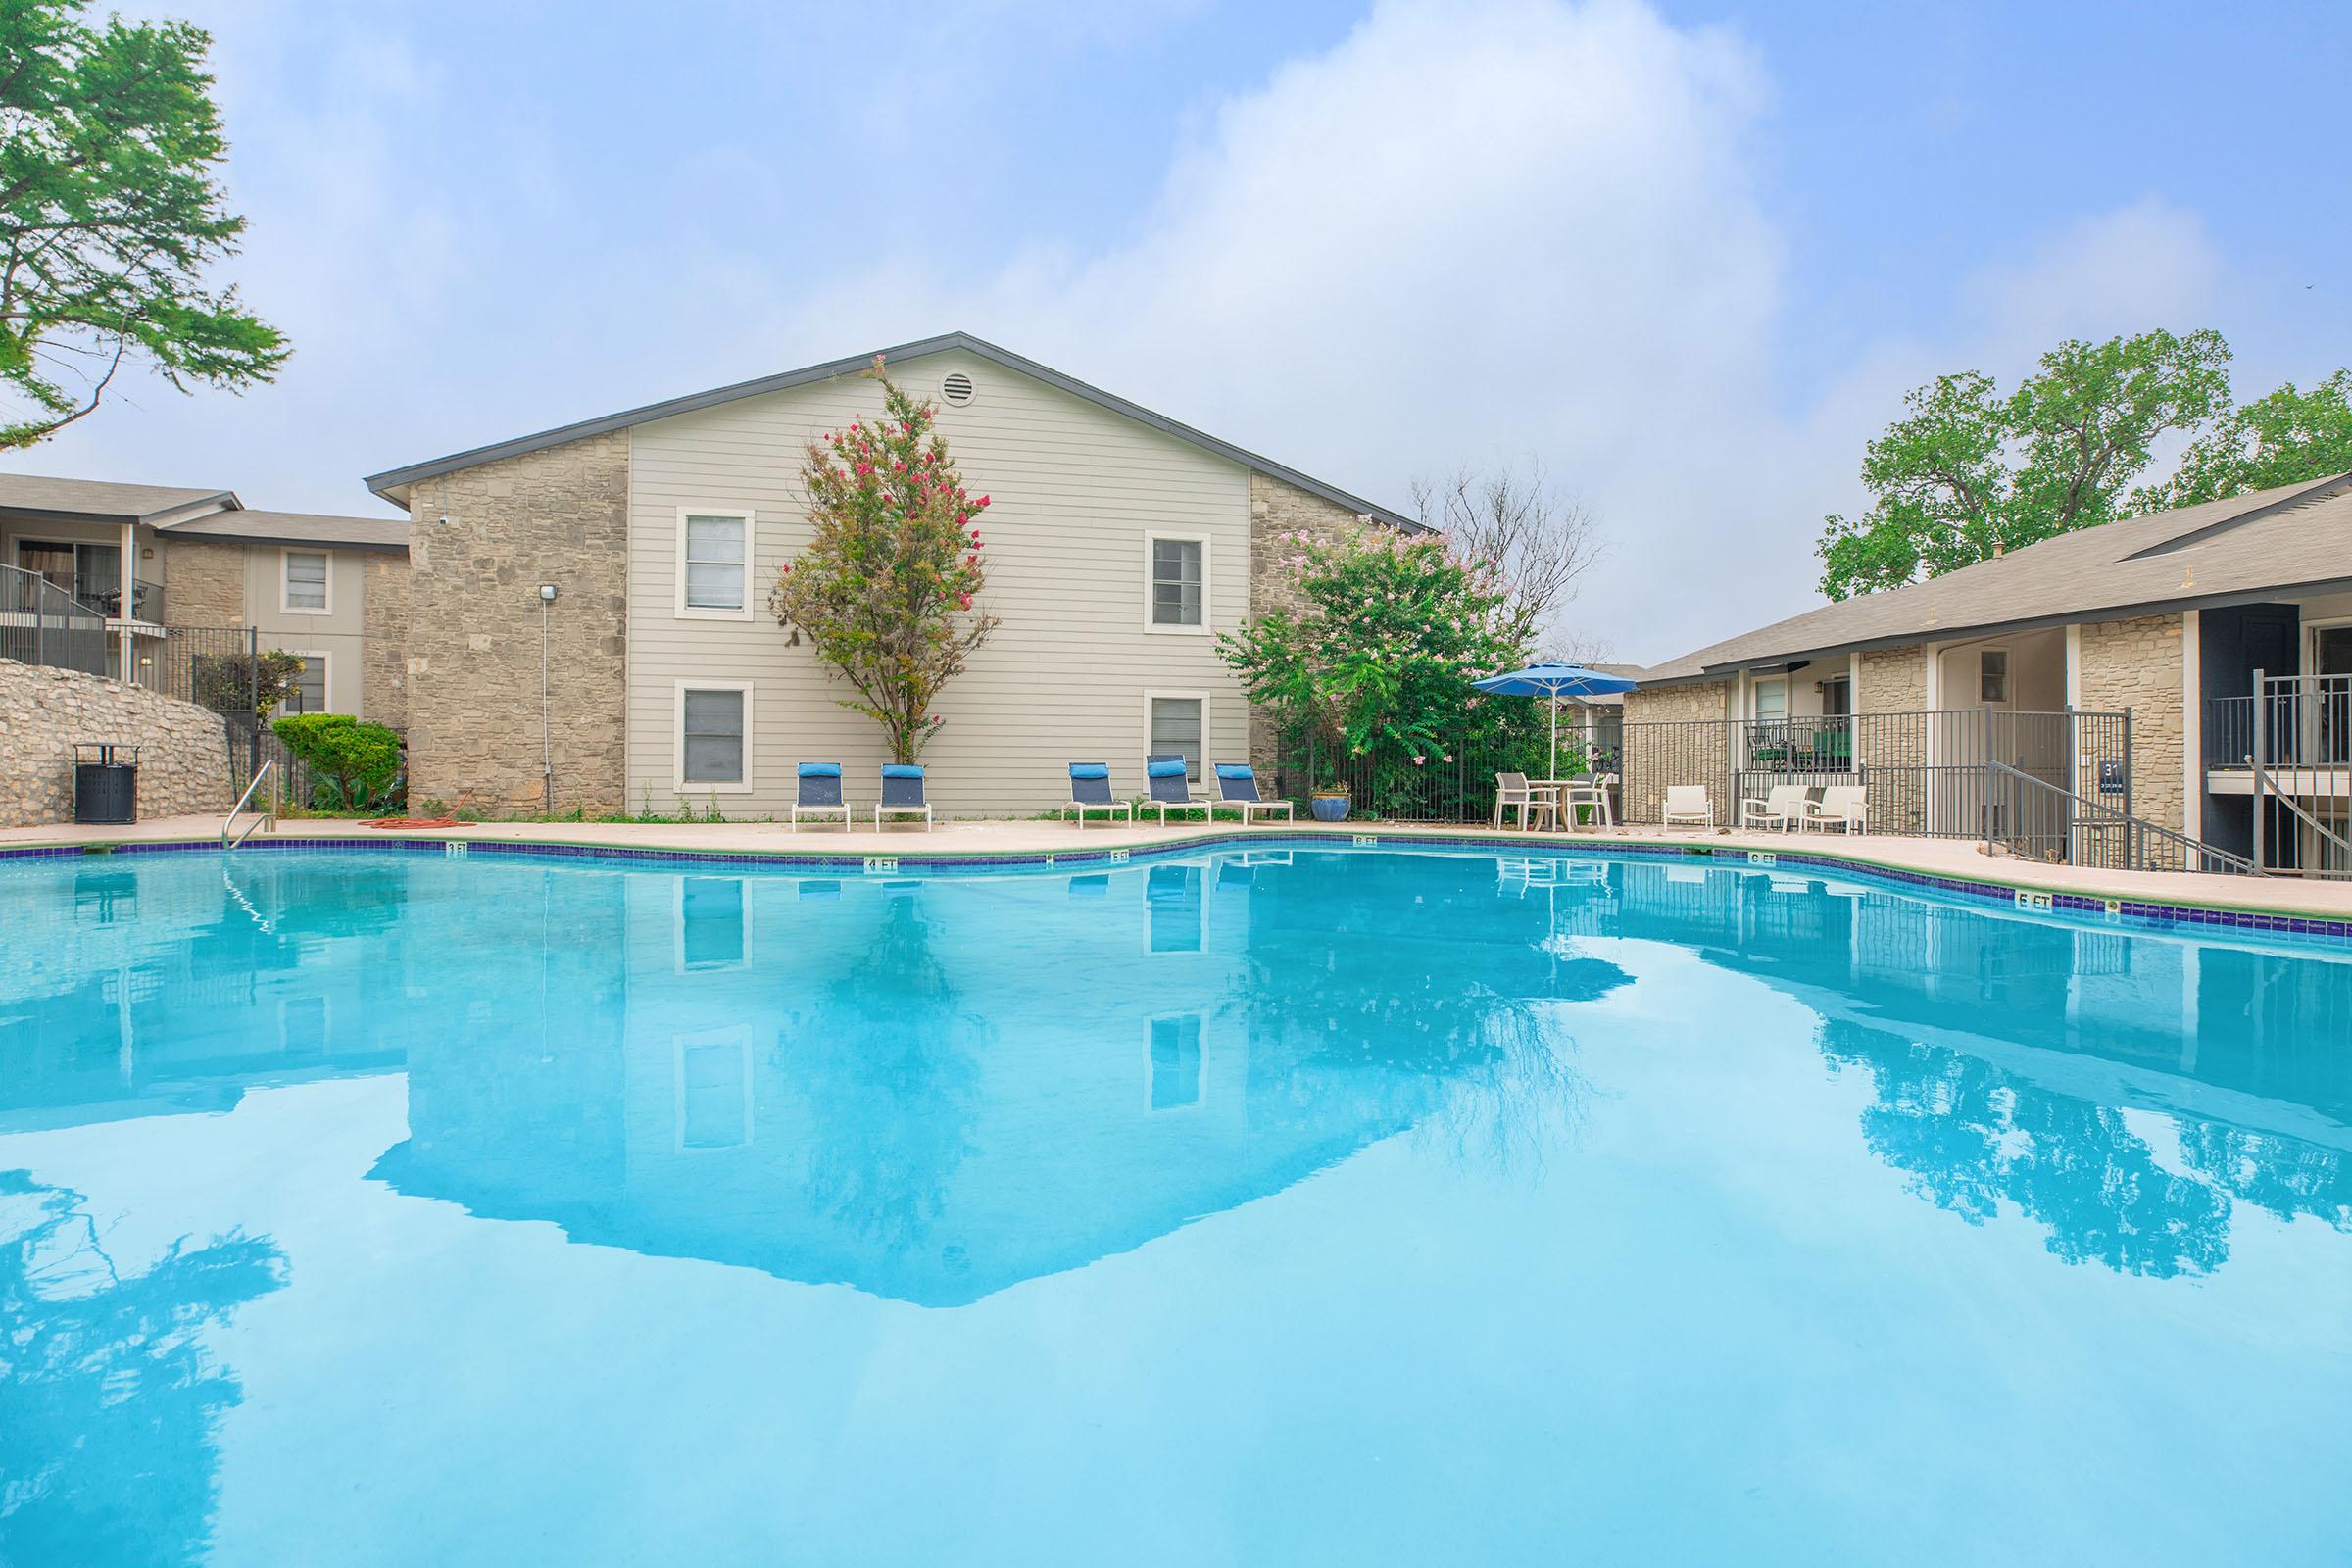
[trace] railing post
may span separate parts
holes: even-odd
[[[2258,667],[2253,673],[2253,710],[2249,765],[2252,775],[2252,858],[2257,867],[2267,867],[2266,815],[2264,801],[2266,773],[2268,717],[2264,696],[2266,671]]]

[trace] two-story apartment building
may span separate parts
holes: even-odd
[[[1936,578],[1818,608],[1637,673],[1642,686],[1624,702],[1626,726],[1704,719],[1743,721],[1786,753],[1807,753],[1822,778],[1896,761],[1930,775],[1971,759],[1933,756],[1936,747],[1991,736],[2021,750],[1998,758],[2072,792],[2129,800],[2133,813],[2237,855],[2256,855],[2277,868],[2340,868],[2352,784],[2352,473],[2116,521],[2052,538]],[[2131,712],[2129,753],[2094,758],[2082,726],[1861,722],[1856,715],[2061,714]],[[1982,811],[1982,800],[1924,790],[1914,816],[1948,805]],[[2254,760],[2259,750],[2269,806],[2257,820]],[[1920,755],[1869,757],[1874,731],[1880,751],[1912,742]]]
[[[766,606],[777,571],[812,535],[799,474],[808,441],[881,409],[882,391],[861,355],[571,424],[373,475],[369,488],[410,510],[409,738],[413,794],[497,810],[717,808],[730,818],[785,814],[801,761],[841,761],[853,805],[870,803],[885,754],[877,725],[842,705],[851,692]],[[1050,808],[1065,796],[1068,761],[1107,760],[1119,788],[1141,794],[1146,753],[1182,753],[1195,768],[1269,751],[1216,641],[1282,592],[1282,534],[1344,527],[1359,516],[1409,529],[1413,520],[976,338],[956,332],[884,351],[892,378],[932,402],[967,485],[988,495],[984,606],[1002,624],[943,696],[944,726],[925,751],[934,805],[955,813],[1018,813]]]
[[[248,509],[233,491],[0,473],[0,564],[14,570],[12,586],[41,582],[106,619],[104,673],[185,697],[184,672],[165,667],[192,648],[217,645],[174,633],[256,628],[261,647],[298,654],[305,662],[287,710],[346,712],[398,726],[405,722],[407,519],[397,516],[354,517]],[[22,591],[0,602],[0,616],[27,610]]]

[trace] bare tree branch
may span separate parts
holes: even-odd
[[[1532,456],[1478,471],[1465,465],[1442,478],[1416,477],[1409,489],[1419,521],[1446,534],[1459,555],[1492,564],[1509,595],[1516,634],[1529,652],[1548,658],[1598,657],[1599,645],[1572,633],[1564,618],[1582,578],[1607,552],[1607,543],[1592,513],[1564,488],[1551,483],[1541,460]]]

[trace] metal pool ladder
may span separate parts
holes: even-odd
[[[265,809],[257,812],[253,821],[231,841],[231,832],[238,816],[274,767],[274,759],[265,760],[236,802],[223,824],[220,841],[224,853],[242,846],[255,830],[266,824],[274,824],[274,813]]]

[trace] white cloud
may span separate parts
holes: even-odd
[[[572,150],[528,82],[495,106],[451,76],[465,62],[355,21],[286,43],[298,12],[258,0],[219,28],[238,188],[255,228],[238,275],[299,346],[283,384],[242,400],[151,391],[21,463],[27,468],[238,486],[257,503],[364,511],[361,473],[564,419],[959,325],[1377,500],[1402,505],[1412,476],[1530,453],[1598,513],[1616,547],[1591,579],[1568,629],[1631,659],[1660,659],[1809,605],[1819,515],[1854,504],[1861,449],[1919,380],[1971,363],[2009,379],[2058,336],[2201,324],[2221,268],[2195,216],[2153,200],[2089,219],[1995,259],[1951,301],[1948,328],[1876,342],[1817,388],[1788,386],[1783,224],[1757,168],[1774,130],[1764,64],[1731,31],[1674,26],[1635,0],[1387,0],[1339,41],[1196,109],[1193,131],[1105,247],[1048,231],[992,254],[914,222],[861,234],[800,220],[828,189],[822,170],[868,149],[874,124],[853,118],[820,143],[763,109],[708,127],[649,126],[648,169],[607,170]],[[1062,0],[1004,0],[1021,37]],[[974,117],[957,133],[982,143],[1004,126]],[[905,44],[931,60],[956,32]]]

